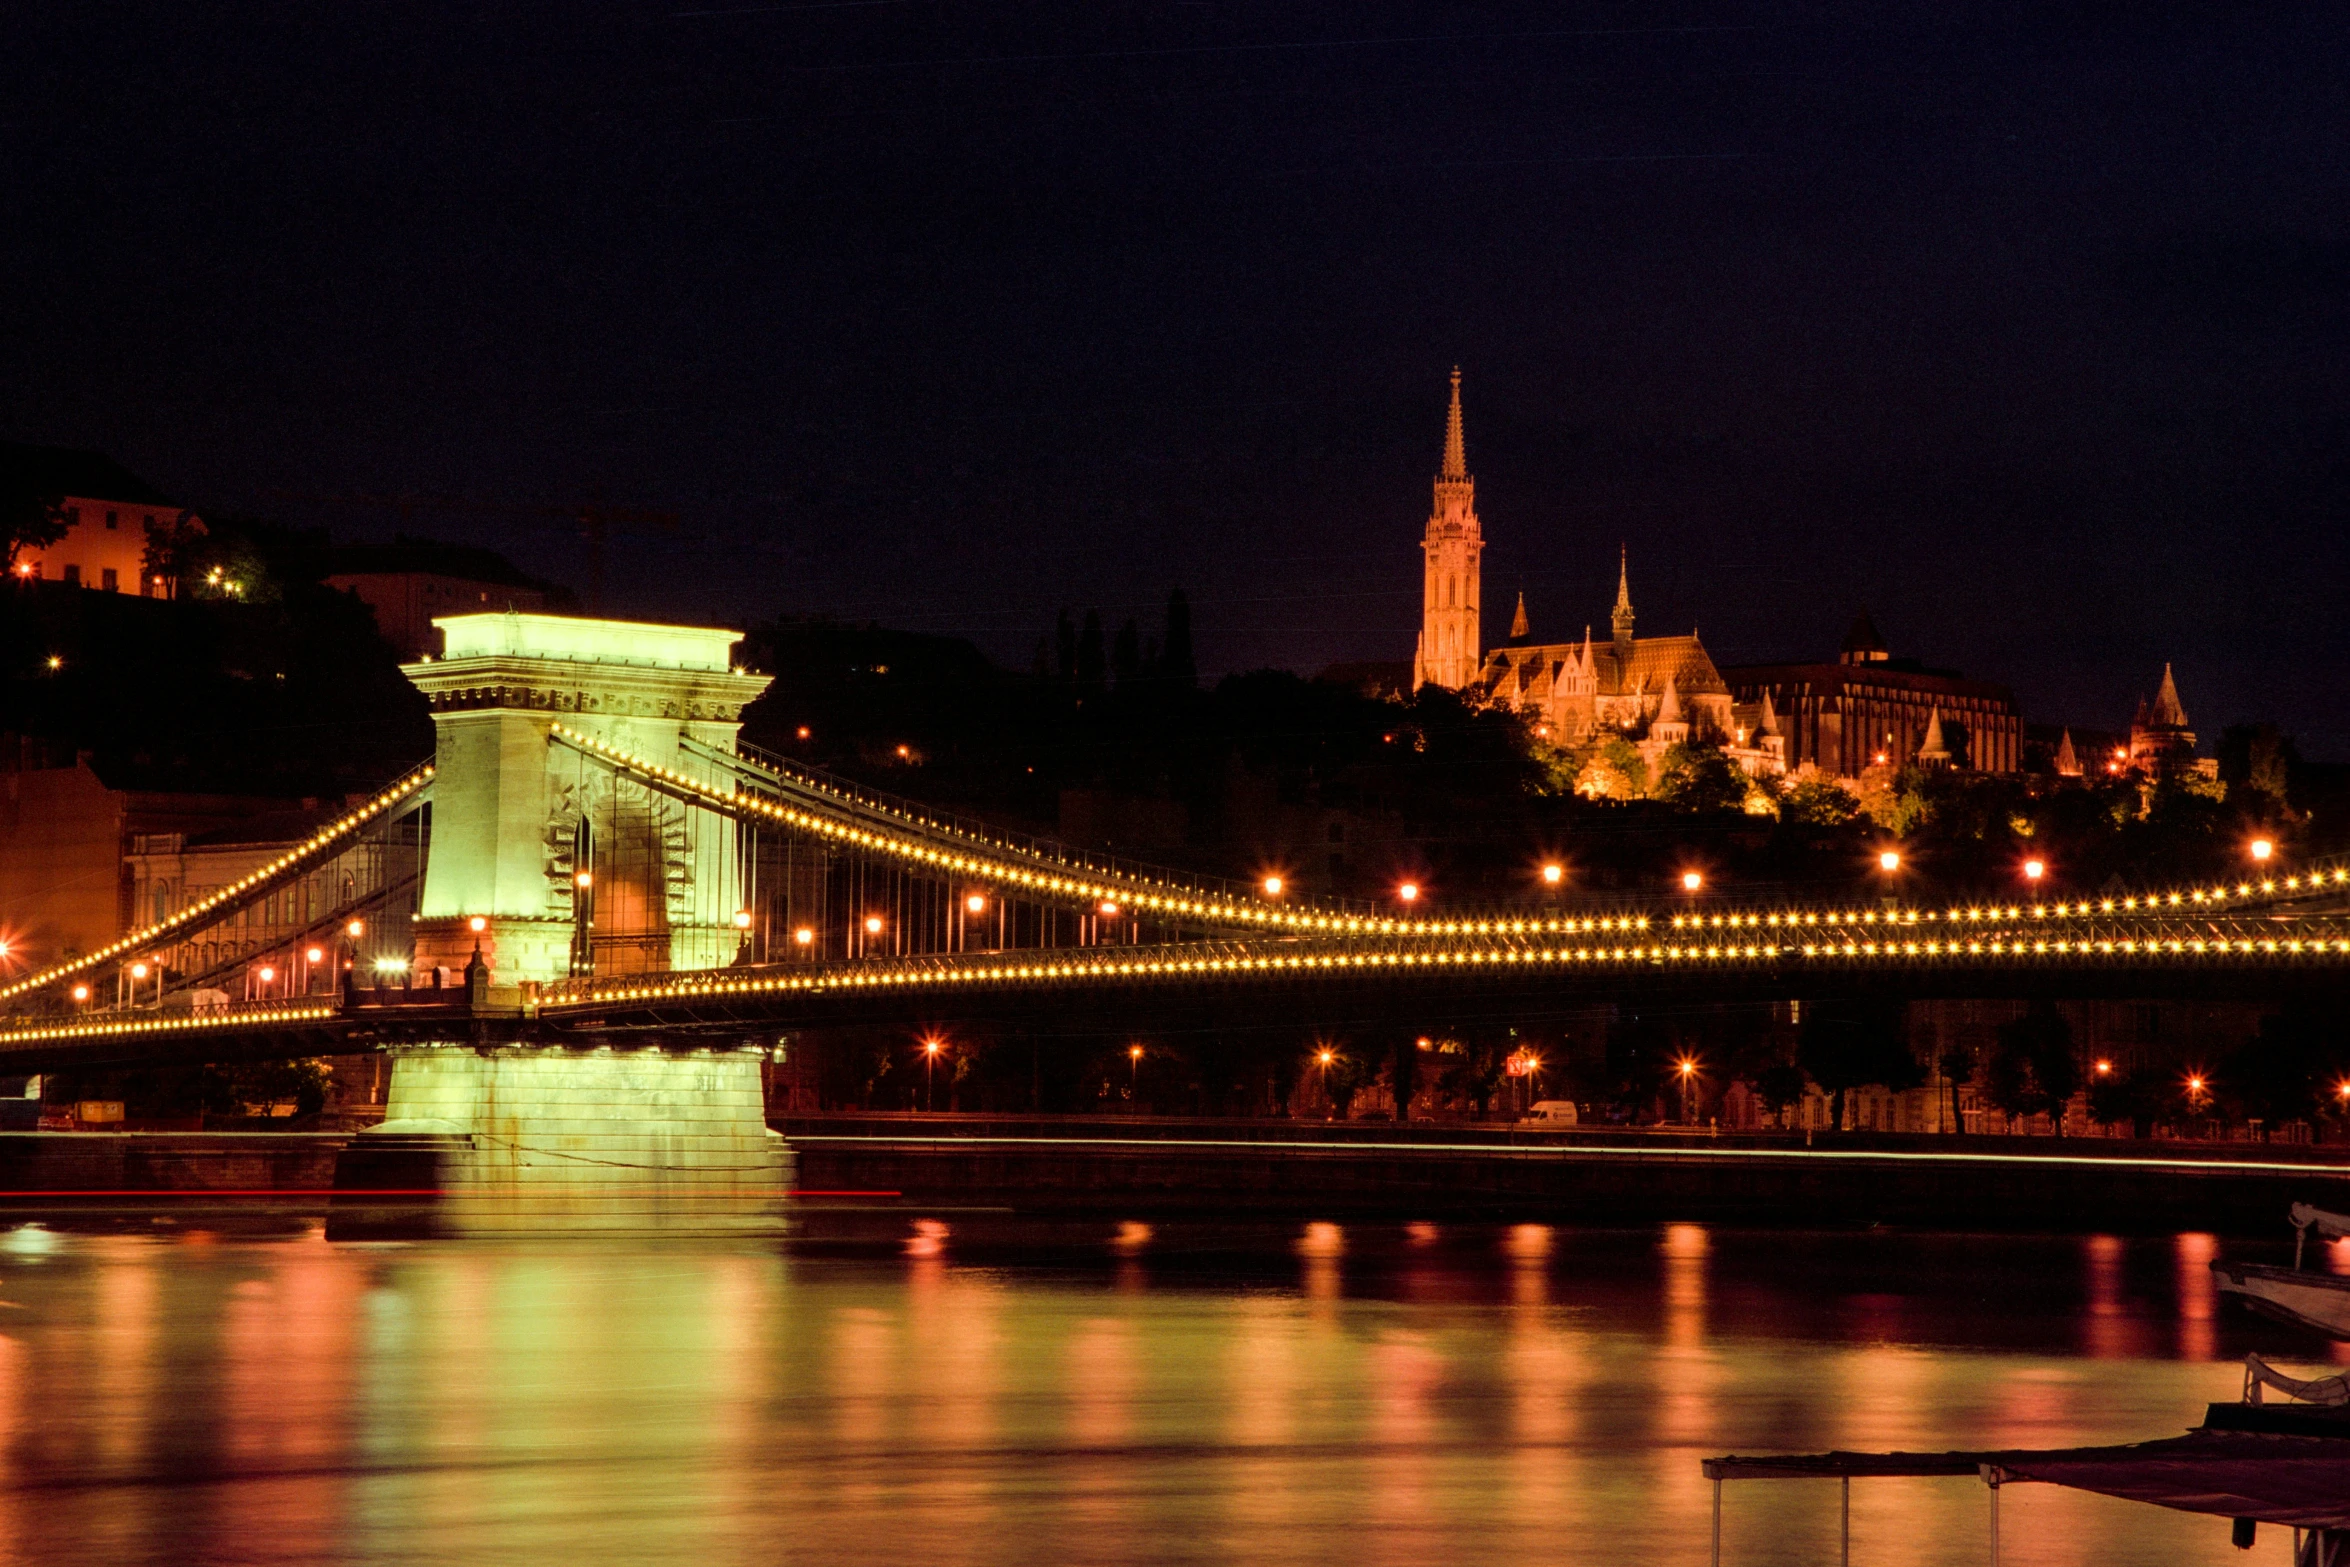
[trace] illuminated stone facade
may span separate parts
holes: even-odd
[[[474,916],[488,921],[479,943],[498,987],[561,978],[581,968],[582,949],[601,971],[709,967],[731,960],[739,939],[731,918],[740,904],[740,869],[732,825],[631,784],[550,741],[556,721],[721,789],[732,787],[722,768],[694,751],[688,740],[731,754],[742,707],[770,683],[730,665],[736,632],[514,613],[440,617],[446,654],[402,667],[431,703],[437,742],[433,837],[419,913],[416,963],[462,970],[475,944]],[[579,874],[591,872],[594,908],[583,945]]]
[[[1474,506],[1474,481],[1467,471],[1459,373],[1453,373],[1442,460],[1424,540],[1423,625],[1415,657],[1414,687],[1435,684],[1525,715],[1543,738],[1572,747],[1619,734],[1632,742],[1652,769],[1672,745],[1692,740],[1717,740],[1750,774],[1782,770],[1775,724],[1766,702],[1740,711],[1698,636],[1636,637],[1626,561],[1621,559],[1609,641],[1595,644],[1587,627],[1580,643],[1535,644],[1521,595],[1507,643],[1488,652],[1481,651],[1481,525]]]
[[[2023,725],[2012,689],[2000,684],[1973,680],[1908,659],[1895,659],[1864,612],[1848,633],[1835,662],[1739,666],[1724,673],[1740,704],[1770,705],[1785,743],[1788,766],[1856,780],[1874,768],[1896,768],[1913,763],[1999,773],[2015,772],[2022,765]]]
[[[1608,642],[1595,642],[1588,627],[1579,643],[1535,644],[1522,595],[1507,643],[1488,654],[1475,689],[1485,700],[1528,717],[1539,737],[1564,747],[1580,747],[1618,735],[1632,744],[1653,776],[1671,746],[1700,740],[1716,743],[1751,776],[1783,773],[1787,764],[1777,720],[1768,698],[1746,706],[1738,703],[1695,631],[1686,636],[1637,637],[1628,581],[1628,558],[1620,558],[1618,589]]]
[[[415,964],[461,972],[479,951],[487,984],[467,987],[478,1016],[521,1013],[533,985],[581,971],[713,968],[737,954],[741,866],[734,824],[622,779],[554,738],[556,723],[729,794],[732,778],[695,745],[731,755],[741,709],[769,683],[730,664],[737,632],[504,612],[438,618],[446,654],[403,667],[431,704],[437,740],[432,836],[416,927]],[[791,1152],[764,1124],[763,1047],[673,1049],[650,1037],[636,1050],[491,1045],[455,1038],[396,1049],[385,1122],[355,1142],[349,1156],[360,1169],[413,1155],[432,1162],[419,1181],[444,1193],[437,1222],[459,1232],[640,1224],[769,1222],[791,1175]]]

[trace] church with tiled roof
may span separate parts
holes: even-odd
[[[1697,635],[1636,636],[1627,555],[1620,555],[1618,588],[1607,639],[1595,639],[1588,625],[1579,641],[1536,642],[1521,593],[1506,642],[1479,655],[1476,612],[1482,539],[1466,464],[1459,376],[1455,371],[1435,507],[1423,543],[1425,561],[1423,633],[1415,664],[1415,685],[1438,684],[1525,716],[1540,737],[1567,748],[1618,735],[1632,742],[1653,769],[1673,743],[1713,739],[1750,774],[1785,771],[1784,746],[1768,699],[1742,708]]]

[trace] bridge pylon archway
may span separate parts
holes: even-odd
[[[538,986],[587,972],[685,971],[727,964],[738,951],[743,868],[735,825],[578,762],[578,752],[551,743],[558,723],[713,787],[733,787],[709,755],[732,753],[742,708],[770,683],[732,664],[736,631],[514,613],[441,617],[445,653],[403,667],[430,703],[436,735],[433,838],[415,920],[414,966],[421,977],[463,985],[470,1003],[467,1027],[395,1046],[386,1118],[346,1153],[347,1186],[431,1184],[442,1192],[440,1219],[458,1229],[768,1217],[789,1181],[791,1154],[765,1124],[761,1049],[638,1035],[640,1042],[583,1049],[525,1043],[516,1028]]]

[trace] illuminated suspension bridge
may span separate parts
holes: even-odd
[[[505,614],[448,618],[446,655],[406,667],[434,709],[436,757],[234,884],[87,954],[0,983],[0,1059],[22,1072],[58,1065],[390,1050],[394,1059],[388,1135],[455,1136],[506,1150],[502,1180],[557,1162],[661,1170],[696,1181],[755,1185],[783,1166],[764,1129],[756,1065],[779,1030],[836,1022],[909,1024],[1079,1006],[1126,1019],[1169,1007],[1263,1019],[1476,994],[1536,1004],[1662,994],[1699,1000],[1840,996],[2274,996],[2301,990],[2337,994],[2350,966],[2350,862],[2307,864],[2256,879],[2071,901],[1947,907],[1726,905],[1570,898],[1431,914],[1294,896],[1090,855],[851,786],[739,745],[739,709],[768,683],[731,664],[732,632]],[[271,946],[253,945],[251,910],[275,910]]]

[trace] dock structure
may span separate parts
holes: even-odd
[[[1717,1457],[1703,1461],[1703,1474],[1713,1483],[1711,1562],[1722,1564],[1722,1485],[1729,1480],[1839,1480],[1841,1497],[1840,1562],[1850,1564],[1850,1483],[1856,1478],[1978,1477],[1988,1489],[1988,1558],[1993,1567],[2000,1563],[1999,1495],[2005,1485],[2045,1483],[2231,1520],[2234,1544],[2249,1548],[2261,1522],[2294,1530],[2294,1567],[2350,1567],[2350,1417],[2338,1407],[2244,1403],[2210,1404],[2203,1424],[2175,1437],[2130,1444],[2047,1450],[1858,1453],[1837,1451],[1810,1455]]]

